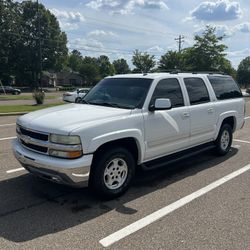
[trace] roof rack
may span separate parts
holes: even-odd
[[[184,71],[176,69],[177,70],[172,70],[160,71],[160,73],[165,73],[174,74],[183,73],[198,74],[208,74],[212,75],[215,74],[228,75],[224,72],[218,71]]]

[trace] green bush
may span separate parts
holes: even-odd
[[[39,105],[44,103],[45,96],[45,93],[43,91],[37,90],[35,92],[34,90],[32,97],[33,95],[33,99],[37,102],[36,103]]]

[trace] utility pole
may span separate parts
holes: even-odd
[[[179,54],[181,51],[182,43],[184,43],[184,36],[180,35],[179,36],[179,37],[174,39],[177,41],[178,45],[179,50],[178,48]]]
[[[38,57],[39,63],[39,87],[42,88],[42,57],[41,40],[41,18],[39,8],[39,0],[36,1],[37,5],[37,21],[38,37],[38,53],[39,53]]]

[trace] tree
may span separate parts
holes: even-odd
[[[183,68],[182,61],[182,54],[178,52],[169,50],[166,54],[165,54],[161,56],[159,63],[159,67],[160,71],[170,71],[176,69],[181,69]]]
[[[207,25],[205,30],[201,36],[196,35],[194,39],[195,43],[193,47],[189,48],[186,52],[185,62],[185,66],[195,71],[219,71],[221,67],[221,63],[226,62],[224,61],[226,53],[225,55],[224,51],[226,50],[227,46],[221,43],[224,37],[217,37],[215,33],[216,29]]]
[[[79,69],[79,71],[84,80],[84,84],[88,86],[90,86],[96,84],[101,78],[100,76],[98,67],[94,64],[90,63],[82,63],[82,64]]]
[[[113,64],[115,71],[116,74],[126,74],[130,72],[129,65],[128,65],[126,60],[124,59],[118,59],[114,61],[113,60]]]
[[[18,58],[18,48],[20,44],[21,36],[19,27],[20,20],[20,16],[16,15],[19,11],[19,4],[14,2],[10,0],[0,0],[0,58],[0,80],[2,80],[4,84],[9,84],[11,75],[16,75],[16,61]]]
[[[99,68],[100,75],[103,77],[110,76],[110,75],[114,75],[115,70],[113,66],[110,62],[108,57],[105,55],[101,55],[97,60],[97,64]]]
[[[68,65],[71,70],[78,72],[81,66],[82,60],[83,59],[80,51],[76,50],[74,50],[69,54],[68,61]]]
[[[134,53],[132,60],[133,65],[136,67],[134,71],[135,72],[142,73],[146,73],[151,71],[155,66],[156,65],[155,58],[153,55],[149,55],[147,52],[143,53],[138,51],[139,50],[135,50]]]
[[[241,61],[238,67],[237,74],[237,81],[238,81],[240,85],[244,86],[246,89],[249,86],[250,82],[250,56],[247,57]]]
[[[17,77],[17,82],[21,82],[26,84],[30,83],[37,84],[37,80],[42,70],[53,70],[57,71],[62,69],[66,63],[68,51],[66,46],[67,42],[66,34],[60,30],[59,24],[55,16],[41,4],[30,1],[24,1],[20,3],[9,0],[0,0],[0,38],[0,55],[1,61],[0,78],[4,78],[4,75],[13,75]]]

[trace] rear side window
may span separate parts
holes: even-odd
[[[228,76],[208,76],[208,78],[213,88],[215,93],[218,100],[223,100],[227,99],[243,97],[240,89],[236,82],[234,81],[232,77]]]
[[[167,98],[171,100],[172,107],[179,107],[184,106],[184,104],[182,92],[180,87],[179,82],[176,78],[167,78],[169,79],[164,79],[160,81],[156,87],[152,97],[151,104],[153,104],[157,98]]]
[[[184,80],[187,90],[189,96],[190,102],[191,105],[195,105],[205,103],[210,102],[210,100],[207,88],[204,82],[201,78],[185,78]]]

